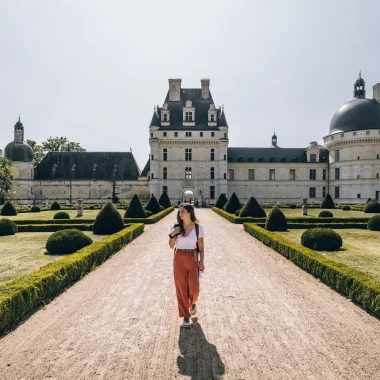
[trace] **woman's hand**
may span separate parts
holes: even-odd
[[[176,235],[180,234],[181,232],[180,227],[175,228],[173,231],[172,230],[170,234],[173,238],[177,236]]]
[[[201,262],[199,266],[199,270],[203,272],[204,272],[205,266],[203,262]]]

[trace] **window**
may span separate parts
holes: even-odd
[[[360,199],[361,198],[361,194],[357,194],[357,198]]]
[[[210,179],[213,179],[211,180],[215,179],[214,176],[215,176],[214,167],[211,167],[210,170]]]
[[[163,137],[167,137],[167,132],[163,132]]]
[[[370,131],[366,131],[366,135],[370,135]]]
[[[228,169],[228,180],[234,180],[234,169]]]
[[[358,155],[357,160],[360,160],[360,156],[359,157]]]
[[[178,132],[175,132],[174,135],[176,137],[178,137]]]
[[[186,148],[185,151],[185,160],[188,161],[192,161],[192,149],[190,148]]]
[[[224,133],[224,138],[227,138],[227,133]]]
[[[224,155],[224,161],[226,161],[226,155]]]
[[[186,132],[186,137],[191,137],[192,136],[192,132]]]
[[[203,132],[200,132],[200,137],[203,137]]]
[[[317,161],[316,158],[316,154],[310,154],[310,162],[316,162]]]
[[[167,167],[163,167],[163,179],[167,179]]]
[[[339,198],[340,194],[340,188],[339,187],[335,187],[334,190],[335,195],[334,193],[335,197],[335,198]]]
[[[355,132],[353,132],[353,136],[356,136],[357,133]]]
[[[309,176],[310,180],[316,180],[316,169],[310,169],[310,174]]]
[[[255,175],[254,169],[248,169],[248,180],[254,180],[255,178],[254,173]]]
[[[341,133],[341,137],[344,137],[344,133]]]
[[[210,121],[213,122],[215,121],[215,115],[213,114],[211,115],[210,116]]]
[[[333,134],[331,137],[331,140],[335,139],[334,138]]]
[[[185,179],[189,179],[188,180],[192,178],[192,168],[190,167],[186,167],[185,170]]]
[[[322,175],[322,179],[325,180],[326,180],[326,176],[327,170],[325,169],[323,169]]]
[[[164,122],[167,122],[168,120],[168,116],[165,112],[164,117]]]
[[[213,132],[211,132],[211,137],[214,137],[215,135],[215,133]]]
[[[120,187],[119,186],[115,186],[115,194],[119,194],[120,192]]]
[[[377,180],[379,177],[379,173],[377,173],[376,176]]]
[[[164,193],[168,191],[168,187],[167,186],[163,186],[162,188],[162,192]]]
[[[309,197],[311,198],[315,198],[316,196],[316,187],[310,187],[309,190]]]
[[[324,198],[326,195],[326,187],[323,187],[322,190],[322,197]]]
[[[224,179],[226,179],[226,173],[224,173]]]
[[[361,178],[360,177],[359,173],[357,176],[357,179]]]
[[[151,179],[154,179],[154,173],[151,173]]]
[[[377,159],[379,159],[380,158],[378,153],[377,155]]]
[[[214,199],[215,197],[215,186],[210,186],[210,199]]]
[[[210,155],[210,160],[213,161],[214,161],[215,155],[215,149],[213,148],[211,148]]]
[[[193,120],[193,116],[192,112],[185,112],[185,121],[190,122],[194,121]]]
[[[163,161],[167,161],[167,156],[168,158],[167,154],[168,156],[167,149],[168,148],[164,148],[163,151]]]
[[[379,201],[379,191],[376,191],[375,196],[376,200]]]
[[[335,168],[335,180],[339,180],[340,178],[340,168]]]
[[[152,134],[151,132],[150,137],[153,138],[153,133]]]
[[[269,180],[275,180],[275,169],[269,169]]]
[[[335,162],[339,162],[340,160],[340,151],[339,150],[335,150]]]
[[[33,194],[33,187],[31,187],[30,190],[31,190],[31,194]]]
[[[154,160],[154,155],[152,153],[151,157],[151,160]]]
[[[289,172],[289,179],[291,180],[295,180],[295,169],[290,169]]]

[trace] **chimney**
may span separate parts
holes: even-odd
[[[201,79],[201,87],[202,93],[201,98],[204,99],[209,99],[210,95],[209,87],[210,83],[210,79]]]
[[[181,79],[169,79],[169,101],[180,101],[180,95],[181,83]]]
[[[373,97],[376,101],[380,103],[380,83],[377,83],[377,84],[373,86]]]

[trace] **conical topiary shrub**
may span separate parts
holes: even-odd
[[[15,216],[17,215],[17,211],[13,204],[9,201],[7,201],[2,208],[1,213],[1,215],[6,216]]]
[[[264,210],[254,197],[251,196],[247,202],[245,203],[240,212],[239,216],[242,217],[266,217],[266,213]]]
[[[266,220],[265,227],[267,230],[272,231],[287,231],[287,220],[284,214],[279,208],[275,206],[270,212]]]
[[[164,192],[163,192],[158,201],[160,205],[164,207],[164,209],[171,207],[171,202],[169,197],[166,191]]]
[[[96,218],[93,225],[92,229],[94,234],[101,235],[107,235],[112,234],[118,232],[124,228],[124,223],[122,218],[120,214],[110,202],[101,209]]]
[[[327,194],[323,200],[322,200],[320,208],[325,209],[335,209],[335,204],[330,194]]]
[[[140,200],[136,194],[135,194],[132,199],[130,203],[128,208],[125,213],[124,218],[145,218],[147,217],[146,213],[141,204]]]
[[[365,204],[364,209],[364,213],[380,213],[380,204],[378,201],[374,200],[373,200],[368,203]]]
[[[51,205],[51,210],[60,210],[61,208],[60,204],[56,201],[54,201]]]
[[[233,214],[239,209],[242,207],[240,202],[236,194],[234,193],[233,193],[230,198],[225,205],[224,204],[223,210],[231,214]]]
[[[223,193],[221,193],[216,202],[215,205],[216,208],[223,209],[223,208],[227,202],[228,201],[225,194]]]
[[[154,214],[156,214],[160,212],[161,210],[160,206],[157,200],[154,195],[152,195],[148,202],[145,206],[145,210],[151,211]]]

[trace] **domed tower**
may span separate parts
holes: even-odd
[[[33,203],[34,196],[33,193],[34,165],[34,154],[32,149],[28,144],[24,142],[24,127],[19,118],[14,127],[14,140],[7,145],[4,152],[5,157],[12,161],[12,167],[14,175],[13,187],[13,191],[10,196],[11,199],[20,204],[24,204]]]
[[[354,98],[343,105],[334,115],[331,121],[329,134],[324,137],[324,143],[329,152],[329,161],[330,165],[329,176],[329,191],[335,202],[342,203],[361,203],[370,198],[379,199],[380,195],[380,104],[375,98],[371,99],[365,98],[365,82],[360,73],[354,84]]]

